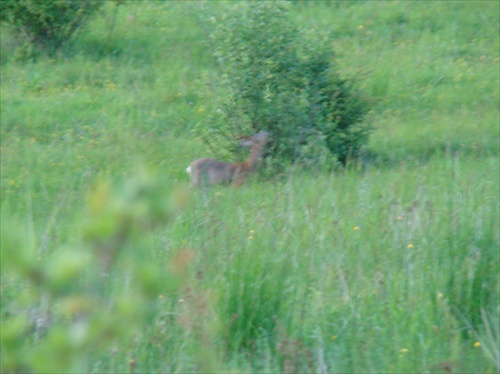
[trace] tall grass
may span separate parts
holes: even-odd
[[[239,189],[224,187],[188,191],[184,170],[191,160],[208,154],[199,140],[193,138],[190,131],[216,109],[210,82],[218,73],[196,15],[203,8],[188,2],[108,4],[71,49],[52,59],[41,57],[34,61],[14,60],[15,41],[3,29],[1,75],[2,371],[176,372],[201,371],[312,372],[493,372],[498,369],[499,263],[498,163],[499,11],[496,3],[392,2],[297,2],[291,15],[297,24],[331,29],[339,68],[347,74],[362,74],[365,90],[373,99],[372,119],[376,128],[364,157],[331,175],[312,171],[288,172],[273,179],[255,178]],[[101,275],[102,257],[111,248],[121,248],[107,275]],[[129,236],[121,238],[120,227],[130,227]]]

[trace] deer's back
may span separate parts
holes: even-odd
[[[197,185],[200,183],[216,184],[217,183],[226,181],[229,182],[233,179],[235,171],[234,169],[230,167],[232,165],[209,158],[203,158],[193,161],[190,166],[193,182]]]

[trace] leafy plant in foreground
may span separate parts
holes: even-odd
[[[83,242],[53,249],[50,255],[38,256],[34,247],[26,242],[21,229],[9,218],[2,225],[2,284],[9,302],[2,307],[2,328],[0,336],[2,348],[1,372],[83,372],[111,351],[123,354],[135,339],[147,333],[150,323],[171,307],[167,304],[182,290],[186,292],[189,268],[196,257],[190,249],[181,249],[173,253],[167,266],[161,262],[152,262],[144,253],[150,233],[156,226],[168,223],[185,202],[186,196],[179,194],[169,199],[155,182],[144,178],[124,183],[119,189],[106,182],[98,183],[90,194],[88,220],[82,223]],[[197,345],[197,339],[205,339],[203,322],[197,324],[192,344]],[[138,361],[138,356],[128,357],[131,370],[137,365],[146,365],[145,360]],[[174,320],[169,326],[170,330],[181,327]],[[200,363],[202,369],[209,370],[208,364]],[[211,351],[204,349],[209,357]],[[113,366],[108,371],[117,371]],[[180,313],[180,318],[187,313]]]

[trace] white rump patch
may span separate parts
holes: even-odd
[[[191,166],[188,166],[186,170],[187,173],[190,174],[191,174]]]

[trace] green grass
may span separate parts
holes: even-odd
[[[256,177],[240,188],[224,187],[191,191],[185,169],[191,160],[210,154],[191,130],[217,109],[217,93],[210,85],[219,74],[197,16],[207,9],[190,2],[124,3],[116,10],[111,2],[75,40],[75,45],[52,59],[16,60],[16,41],[2,28],[1,102],[2,328],[2,371],[69,372],[241,372],[498,372],[499,262],[499,26],[500,10],[496,2],[298,2],[292,6],[292,20],[302,26],[331,29],[340,72],[359,75],[363,88],[372,101],[371,119],[375,128],[366,151],[366,158],[330,175],[309,171],[291,171],[271,179]],[[100,263],[111,253],[113,264],[106,276],[101,276]]]

